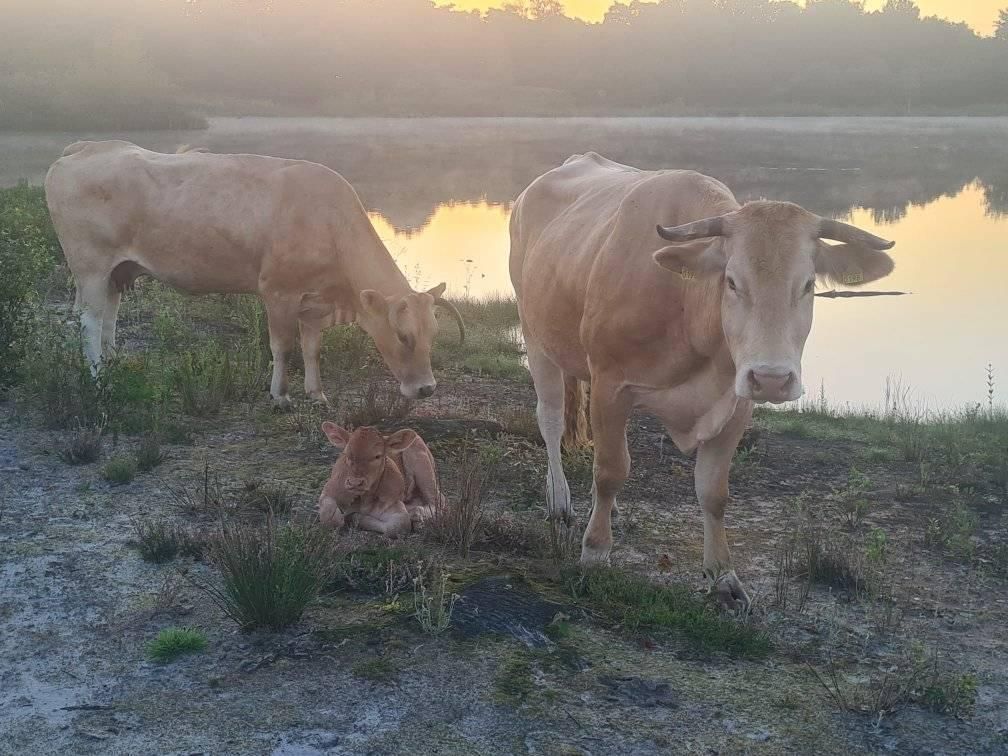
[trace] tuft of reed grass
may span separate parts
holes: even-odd
[[[396,383],[380,379],[371,379],[364,387],[356,404],[347,414],[345,420],[346,427],[353,428],[377,424],[383,420],[403,419],[408,416],[413,406],[413,401],[402,396]]]
[[[58,457],[68,465],[75,465],[89,464],[97,461],[101,454],[102,441],[105,430],[105,422],[85,425],[78,420],[75,427],[63,438],[56,451]]]
[[[123,457],[116,457],[108,461],[102,468],[101,473],[103,478],[110,483],[114,485],[124,485],[132,482],[136,475],[137,471],[136,463],[131,459]]]
[[[224,613],[244,631],[260,628],[277,631],[297,622],[328,580],[333,568],[333,554],[328,535],[324,530],[307,525],[293,524],[278,527],[270,516],[264,526],[249,526],[222,521],[217,535],[211,543],[208,553],[209,561],[220,574],[221,585],[200,584],[200,588],[205,591]]]
[[[201,557],[204,547],[203,539],[196,533],[184,525],[166,518],[134,519],[135,545],[142,558],[146,561],[158,564],[169,562],[180,554],[197,559]]]
[[[153,433],[148,433],[143,436],[136,452],[135,457],[135,464],[138,471],[145,472],[149,472],[164,462],[165,456],[161,449],[160,440],[157,434]]]
[[[157,636],[146,645],[146,654],[149,659],[162,663],[166,663],[186,654],[202,652],[206,648],[207,638],[203,632],[193,627],[175,627],[162,629]]]
[[[244,484],[241,496],[241,503],[245,506],[267,513],[278,514],[286,514],[292,511],[297,498],[292,489],[282,482],[266,483],[256,480],[249,480]]]
[[[462,448],[457,465],[457,478],[452,495],[445,497],[431,518],[425,524],[425,533],[432,539],[453,548],[463,557],[468,557],[471,547],[478,536],[485,519],[485,508],[487,497],[498,474],[501,458],[497,448],[466,443]]]

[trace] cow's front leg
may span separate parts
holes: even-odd
[[[263,296],[264,302],[266,306],[273,366],[270,393],[275,405],[280,408],[288,408],[291,403],[288,391],[287,370],[287,358],[293,346],[296,333],[298,305],[297,301],[277,296]]]
[[[378,514],[359,512],[353,517],[353,525],[361,529],[379,533],[388,537],[393,538],[409,534],[412,528],[411,516],[404,506],[400,505],[401,509],[395,509]]]
[[[612,547],[612,512],[617,494],[628,476],[630,463],[626,434],[626,424],[632,405],[632,398],[627,391],[593,380],[591,385],[590,410],[594,447],[592,506],[591,514],[583,537],[581,562],[585,564],[607,561]]]
[[[323,493],[320,497],[318,508],[320,525],[336,529],[342,528],[346,520],[337,500]]]
[[[302,353],[304,362],[304,384],[306,396],[315,401],[328,404],[321,382],[319,361],[320,357],[322,334],[322,328],[320,322],[311,320],[307,321],[301,320],[300,325]]]
[[[719,435],[701,445],[698,449],[695,468],[695,488],[704,518],[704,544],[703,571],[721,604],[730,609],[749,607],[750,599],[732,567],[731,557],[724,525],[724,515],[729,496],[729,472],[734,452],[751,416],[751,402],[740,402],[740,407]]]

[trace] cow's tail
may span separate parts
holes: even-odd
[[[563,447],[569,450],[579,449],[590,445],[591,439],[591,430],[589,412],[589,385],[573,376],[564,374],[564,381],[565,394],[564,399],[564,412],[565,426],[562,442]]]

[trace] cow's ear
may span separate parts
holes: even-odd
[[[386,452],[391,453],[398,453],[403,451],[409,447],[418,437],[415,431],[408,429],[403,429],[385,437]]]
[[[345,447],[349,440],[350,435],[348,431],[330,421],[326,421],[322,423],[321,428],[333,446],[340,448]]]
[[[378,292],[371,289],[361,291],[360,298],[363,307],[366,312],[376,317],[383,317],[387,316],[388,310],[388,301]]]
[[[686,280],[705,277],[722,273],[727,263],[723,240],[719,238],[714,239],[706,238],[687,242],[673,244],[663,248],[654,253],[653,258],[657,264],[679,274]]]
[[[427,291],[426,293],[433,297],[436,300],[440,299],[443,295],[446,289],[446,283],[443,282]]]
[[[815,271],[818,276],[838,285],[856,287],[879,279],[891,273],[894,268],[894,262],[888,254],[864,246],[846,243],[831,245],[817,239],[817,248],[815,258]]]

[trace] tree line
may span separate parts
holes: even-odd
[[[1008,113],[1008,9],[1003,11],[994,37],[981,37],[964,24],[923,16],[912,0],[890,0],[881,11],[869,12],[853,0],[810,0],[805,7],[786,0],[674,0],[615,3],[600,24],[567,18],[557,0],[519,0],[485,14],[463,12],[424,0],[171,0],[140,4],[127,0],[52,0],[42,3],[0,0],[0,17],[7,32],[0,58],[0,128],[177,128],[200,125],[205,114],[468,116],[519,115],[828,114]]]

